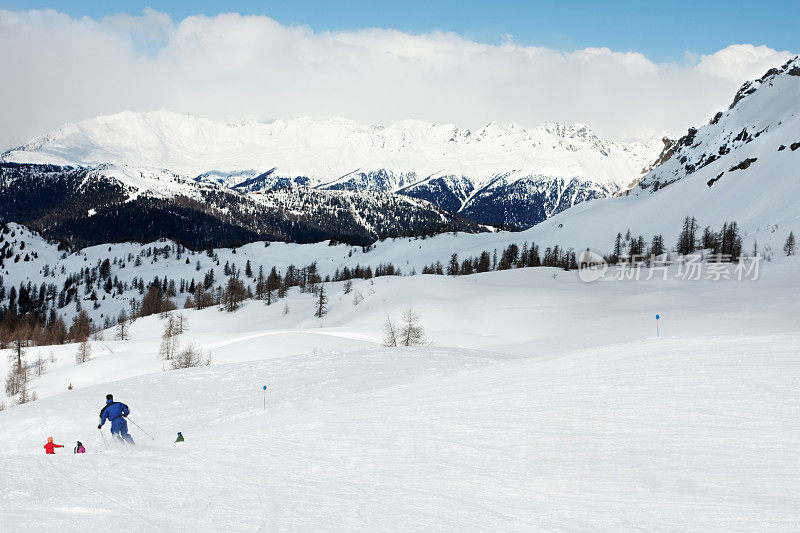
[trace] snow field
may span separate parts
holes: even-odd
[[[788,260],[766,264],[758,281],[603,281],[586,286],[572,273],[540,267],[456,278],[424,276],[357,281],[353,288],[366,296],[356,307],[338,284],[329,284],[330,312],[322,320],[313,318],[313,296],[295,291],[275,306],[252,302],[233,315],[213,309],[188,312],[190,330],[182,336],[212,353],[213,366],[163,373],[157,356],[163,319],[148,316],[133,323],[131,341],[93,341],[95,359],[77,367],[71,362],[75,346],[53,347],[59,361],[31,385],[43,399],[0,412],[0,522],[15,530],[253,531],[264,530],[393,531],[694,529],[784,531],[798,528],[800,421],[796,261]],[[130,423],[138,447],[105,449],[95,424],[107,392],[132,406],[131,418],[157,438],[153,441]],[[420,313],[432,346],[388,349],[379,346],[385,315],[396,318],[410,304]],[[68,447],[46,457],[41,448],[49,435]],[[662,314],[662,338],[654,338],[654,312]],[[84,457],[70,454],[77,439],[88,446]],[[261,385],[267,385],[268,410],[263,410]],[[173,446],[176,431],[182,431],[188,441]]]
[[[287,297],[267,307],[262,301],[248,301],[236,313],[224,313],[215,307],[202,310],[179,310],[188,320],[188,331],[179,337],[183,348],[191,342],[212,358],[213,365],[309,353],[343,352],[378,347],[382,345],[386,317],[399,321],[404,310],[412,306],[420,315],[428,338],[435,346],[487,350],[528,357],[600,346],[655,336],[655,314],[659,312],[662,337],[787,333],[797,330],[797,260],[787,260],[761,264],[758,280],[682,281],[670,274],[669,279],[616,281],[609,273],[604,280],[591,284],[581,283],[577,273],[551,268],[518,269],[452,278],[443,276],[383,277],[369,281],[354,280],[351,294],[343,293],[343,283],[327,283],[328,313],[321,319],[314,317],[315,296],[292,288]],[[104,332],[102,341],[92,341],[92,360],[82,365],[73,364],[77,344],[27,349],[28,362],[54,354],[57,360],[48,364],[47,373],[33,380],[30,387],[41,398],[65,392],[71,382],[75,388],[160,371],[170,365],[158,357],[165,320],[156,315],[135,320],[129,329],[130,341],[115,341],[113,328]],[[10,350],[0,351],[0,371],[7,374]],[[356,293],[364,298],[356,307],[352,302]]]
[[[795,393],[800,371],[794,351],[800,336],[791,334],[737,338],[652,339],[540,358],[515,358],[491,353],[428,347],[289,357],[150,375],[91,387],[4,412],[1,434],[7,450],[2,462],[5,481],[0,511],[17,529],[184,530],[395,530],[534,529],[585,530],[635,528],[651,530],[700,529],[787,530],[797,526],[798,466],[797,461],[800,405]],[[133,407],[132,418],[158,438],[154,443],[132,426],[139,447],[105,450],[93,425],[108,388]],[[46,458],[39,449],[47,432],[81,437],[91,451],[84,456],[63,454]],[[268,383],[268,411],[261,411],[259,383]],[[188,438],[182,446],[169,444],[178,430]]]

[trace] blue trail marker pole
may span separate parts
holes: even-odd
[[[660,337],[659,324],[660,315],[658,314],[657,313],[655,317],[656,319],[657,333],[657,337]]]
[[[266,393],[267,387],[265,384],[263,387],[263,391],[264,396],[263,400],[264,404],[264,411],[266,411]]]

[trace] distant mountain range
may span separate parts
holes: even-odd
[[[218,246],[258,240],[317,241],[329,238],[364,245],[378,238],[432,234],[444,231],[485,231],[495,227],[518,229],[533,226],[579,203],[610,196],[651,194],[690,176],[700,176],[706,188],[727,189],[718,185],[746,174],[782,172],[797,176],[798,122],[800,60],[796,58],[741,87],[729,109],[717,114],[708,125],[691,129],[678,141],[621,143],[600,137],[584,125],[543,124],[533,129],[491,123],[477,131],[410,120],[383,126],[365,126],[343,119],[224,123],[163,111],[148,113],[125,112],[69,124],[2,154],[0,169],[0,219],[29,225],[47,236],[83,244],[168,237],[192,246]],[[673,207],[679,210],[694,199],[685,198]]]
[[[436,125],[411,119],[386,126],[365,126],[343,119],[315,120],[303,118],[288,121],[224,123],[163,111],[147,113],[125,112],[66,125],[3,154],[3,161],[68,166],[97,167],[103,165],[160,171],[246,193],[262,193],[277,189],[304,188],[394,193],[427,201],[439,208],[486,225],[516,228],[528,227],[579,202],[611,195],[638,177],[656,156],[661,143],[623,143],[604,139],[582,124],[567,126],[546,123],[532,129],[492,123],[475,132],[450,125]],[[162,196],[174,186],[151,183],[152,195]]]
[[[575,178],[613,188],[639,175],[657,154],[660,143],[621,143],[599,137],[585,125],[542,124],[534,129],[491,123],[475,132],[449,124],[438,125],[416,120],[406,120],[386,126],[366,126],[344,119],[317,120],[306,118],[268,122],[223,123],[165,111],[142,113],[124,112],[65,125],[3,155],[6,161],[90,166],[107,164],[164,169],[233,187],[261,175],[263,186],[293,183],[324,188],[335,186],[386,191],[394,191],[438,177],[459,175],[480,189],[501,175]]]

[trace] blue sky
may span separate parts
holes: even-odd
[[[618,51],[639,51],[658,62],[682,60],[685,51],[701,54],[711,53],[734,43],[763,44],[777,50],[800,51],[800,1],[692,1],[676,0],[652,2],[530,1],[480,2],[458,1],[407,0],[402,2],[336,1],[258,1],[235,0],[224,2],[212,2],[207,0],[134,2],[130,1],[49,0],[45,1],[0,0],[0,7],[10,10],[51,8],[77,17],[87,15],[96,19],[112,13],[139,14],[145,6],[169,14],[176,20],[198,13],[209,15],[232,11],[244,14],[264,14],[285,25],[304,24],[315,30],[351,30],[369,27],[392,28],[414,33],[422,33],[439,29],[458,33],[470,39],[493,44],[502,40],[504,34],[511,34],[517,43],[566,50],[605,46]]]

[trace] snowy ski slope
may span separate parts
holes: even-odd
[[[312,316],[313,296],[297,292],[273,307],[254,302],[232,315],[213,309],[186,312],[190,328],[181,343],[195,342],[213,355],[213,366],[165,372],[157,355],[163,320],[150,316],[134,323],[129,341],[94,341],[94,360],[74,366],[74,345],[52,348],[57,360],[33,386],[42,399],[0,412],[0,522],[11,530],[257,531],[262,530],[567,530],[571,531],[708,529],[787,531],[798,527],[800,403],[795,390],[800,377],[797,260],[790,258],[763,264],[758,281],[608,280],[586,286],[572,273],[545,268],[523,269],[454,278],[423,276],[356,281],[353,288],[366,296],[356,307],[338,284],[329,284],[330,312],[320,320]],[[154,442],[132,425],[139,447],[104,449],[95,421],[108,391],[132,407],[131,418],[155,436]],[[431,346],[392,349],[380,347],[382,322],[411,304],[420,312]],[[69,447],[80,439],[90,450],[82,457],[62,452],[46,457],[41,448],[49,435]],[[662,338],[655,338],[654,313],[662,314]],[[268,385],[268,409],[263,412],[261,385]],[[176,431],[182,431],[188,441],[173,446]]]

